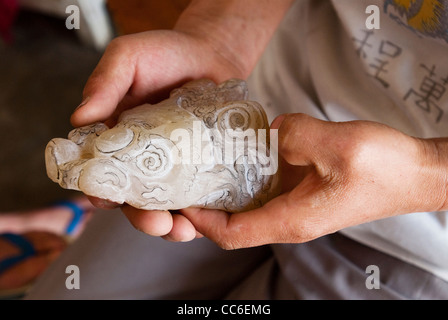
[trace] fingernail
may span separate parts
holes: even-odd
[[[75,111],[79,109],[85,105],[86,105],[89,100],[90,97],[86,97],[81,103],[81,104],[76,107]]]
[[[281,115],[275,118],[272,123],[270,127],[272,129],[278,129],[286,116],[286,114],[282,114],[284,115]]]

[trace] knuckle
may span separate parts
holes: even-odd
[[[120,36],[111,40],[106,48],[106,50],[111,51],[121,50],[126,49],[129,45],[127,36]]]
[[[377,143],[369,137],[360,130],[352,131],[352,134],[347,135],[347,138],[344,143],[341,143],[338,151],[339,155],[340,162],[344,164],[347,169],[355,169],[361,167],[370,162],[369,159],[372,159],[375,154],[378,151],[375,145]]]
[[[305,114],[299,113],[295,114],[287,114],[281,125],[279,129],[278,136],[278,146],[279,152],[284,159],[289,163],[294,163],[297,157],[299,151],[303,149],[303,144],[309,139],[308,135],[310,131],[310,127],[315,119]]]
[[[303,224],[299,226],[299,230],[300,240],[301,243],[307,242],[315,239],[323,235],[319,225],[314,223],[303,223]]]
[[[218,234],[213,240],[219,247],[225,250],[229,251],[253,246],[254,240],[245,232],[236,232],[228,231],[230,232],[222,233]]]
[[[236,242],[229,239],[219,239],[214,242],[221,248],[227,251],[235,250],[240,248],[239,244],[238,246]]]
[[[104,60],[108,61],[113,60],[119,60],[126,59],[130,56],[135,52],[135,40],[129,35],[120,36],[115,38],[110,41],[106,48],[100,63]]]
[[[289,213],[288,217],[296,217],[292,219],[285,219],[281,226],[282,236],[284,238],[279,240],[283,242],[300,243],[304,243],[315,239],[326,234],[327,233],[326,229],[327,224],[322,215],[313,213],[313,210],[307,210],[306,212],[297,205],[293,199],[289,199],[286,203],[287,210]]]
[[[287,115],[283,121],[279,129],[278,136],[278,147],[280,153],[287,162],[291,161],[294,154],[293,150],[296,143],[296,131],[297,133],[296,125],[297,117],[294,113],[294,115]]]
[[[291,237],[295,243],[303,243],[308,242],[317,238],[324,235],[324,233],[321,229],[320,224],[314,222],[309,219],[302,219],[295,227],[294,231],[290,231]]]

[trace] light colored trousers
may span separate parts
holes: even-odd
[[[25,299],[448,299],[448,283],[420,269],[353,241],[339,234],[329,235],[304,244],[284,244],[232,251],[224,251],[205,238],[186,243],[173,243],[146,235],[134,229],[120,210],[97,212],[87,226],[84,232],[39,279]],[[65,271],[70,264],[79,267],[79,289],[68,289],[65,282],[72,274]],[[379,289],[369,289],[374,274],[365,271],[370,264],[378,267]]]

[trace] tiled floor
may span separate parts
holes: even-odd
[[[48,178],[45,171],[44,150],[48,141],[54,137],[65,137],[72,128],[69,122],[70,113],[80,103],[82,87],[102,54],[81,45],[74,32],[65,28],[65,21],[34,13],[21,11],[15,24],[13,32],[15,40],[13,44],[8,46],[0,42],[0,212],[44,205],[69,196],[74,193],[62,189]]]

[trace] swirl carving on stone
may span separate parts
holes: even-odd
[[[48,143],[45,154],[47,174],[55,182],[64,188],[82,191],[88,195],[149,210],[172,210],[190,207],[203,207],[238,212],[261,206],[277,194],[278,176],[275,169],[266,174],[266,166],[277,165],[271,144],[267,119],[262,107],[256,102],[247,100],[248,90],[245,81],[232,79],[217,85],[213,81],[203,79],[190,82],[172,91],[169,98],[155,105],[145,104],[122,113],[116,126],[109,128],[102,122],[72,130],[68,135],[68,139],[55,138]]]

